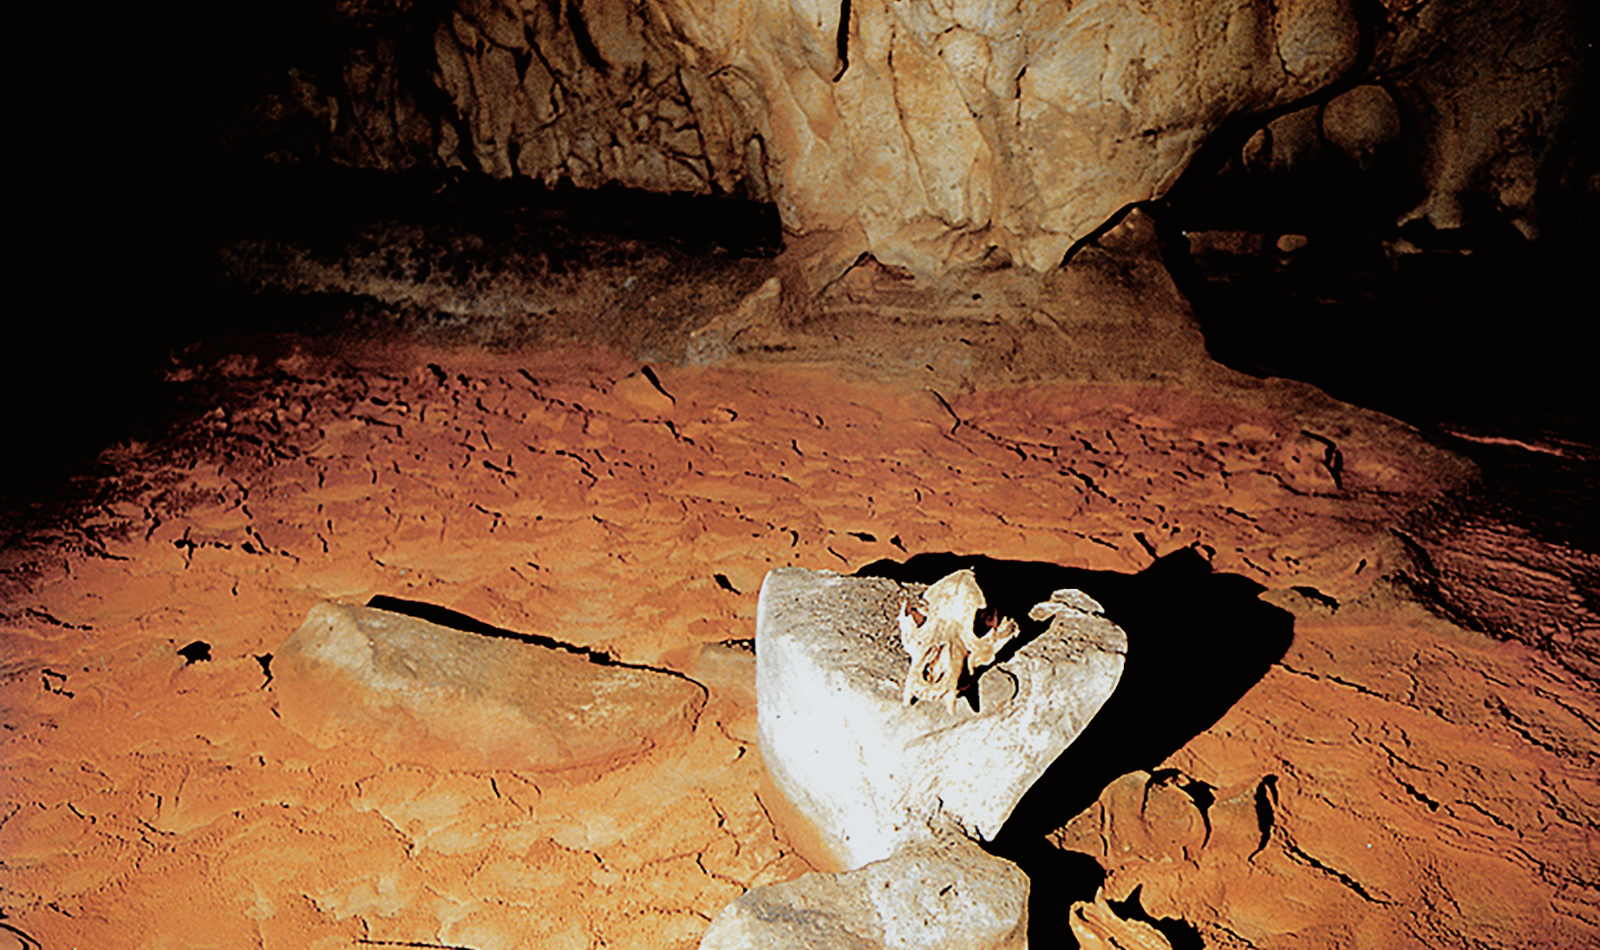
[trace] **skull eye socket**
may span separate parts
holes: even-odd
[[[973,632],[980,637],[984,636],[991,632],[998,627],[1000,618],[996,609],[992,607],[985,607],[977,611],[974,618]]]
[[[942,662],[948,650],[948,645],[941,643],[934,646],[925,654],[922,670],[922,676],[925,681],[931,684],[936,684],[943,681],[948,676],[948,665]]]
[[[923,626],[927,618],[926,614],[915,606],[907,605],[905,608],[905,612],[913,621],[917,627]]]

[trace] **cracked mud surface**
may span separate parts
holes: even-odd
[[[951,551],[1133,573],[1186,546],[1266,589],[1261,597],[1295,615],[1293,644],[1238,704],[1168,759],[1118,779],[1081,815],[1062,814],[1050,842],[1098,861],[1109,899],[1182,924],[1209,946],[1578,946],[1600,938],[1596,689],[1528,638],[1497,641],[1436,619],[1405,596],[1415,559],[1389,528],[1462,480],[1462,466],[1364,415],[1169,383],[1064,383],[946,390],[779,363],[715,369],[650,368],[592,349],[513,355],[374,345],[358,355],[292,346],[182,367],[217,386],[216,408],[162,443],[119,447],[96,506],[5,551],[0,779],[0,933],[22,946],[205,946],[694,947],[710,918],[744,889],[808,870],[762,798],[749,639],[762,575],[782,564],[850,571],[882,558]],[[499,627],[682,672],[708,688],[708,704],[687,741],[581,777],[447,771],[388,763],[366,748],[315,749],[277,720],[271,655],[319,600],[361,603],[379,595],[439,605]]]

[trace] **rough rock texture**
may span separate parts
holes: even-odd
[[[998,255],[1043,270],[1123,206],[1164,194],[1223,122],[1306,104],[1312,126],[1324,99],[1363,78],[1391,98],[1397,112],[1353,121],[1351,111],[1389,108],[1369,92],[1332,110],[1329,138],[1359,152],[1394,124],[1420,146],[1404,159],[1419,170],[1428,194],[1412,212],[1444,227],[1459,223],[1462,195],[1481,192],[1531,231],[1540,167],[1570,128],[1584,35],[1569,4],[1313,0],[1268,5],[1219,0],[1153,5],[1107,0],[1074,3],[863,0],[842,4],[808,0],[667,0],[642,7],[606,0],[548,3],[464,0],[436,7],[406,2],[342,5],[339,19],[362,25],[338,68],[294,69],[237,124],[247,149],[286,160],[322,155],[364,167],[446,166],[488,174],[710,194],[736,192],[776,202],[791,233],[826,232],[838,247],[810,265],[835,274],[861,251],[924,274]]]
[[[857,868],[949,830],[993,840],[1023,794],[1082,730],[1117,686],[1127,651],[1126,633],[1102,617],[1080,612],[1062,619],[980,677],[976,707],[963,698],[950,713],[937,701],[903,705],[901,687],[909,661],[900,645],[896,618],[906,595],[921,592],[882,578],[853,578],[817,571],[778,569],[764,580],[757,617],[758,701],[762,754],[775,784],[813,824],[844,868]]]
[[[1295,644],[1251,694],[1209,730],[1155,770],[1128,774],[1107,787],[1096,803],[1050,836],[1060,847],[1092,855],[1106,867],[1106,896],[1119,902],[1136,894],[1149,916],[1185,920],[1212,946],[1264,946],[1291,939],[1329,946],[1579,946],[1600,935],[1593,870],[1595,765],[1600,762],[1591,686],[1545,657],[1527,666],[1523,648],[1500,649],[1377,593],[1334,610],[1288,595],[1279,600],[1297,614]],[[1442,918],[1416,910],[1441,903],[1461,910]]]
[[[1029,920],[1043,948],[1071,932],[1065,912],[1105,880],[1108,903],[1123,908],[1136,887],[1151,918],[1185,922],[1207,946],[1585,947],[1600,941],[1600,866],[1592,846],[1600,818],[1600,693],[1530,640],[1493,640],[1398,600],[1419,560],[1389,529],[1409,512],[1458,488],[1472,469],[1398,422],[1336,403],[1301,384],[1154,371],[1161,346],[1135,347],[1137,329],[1175,316],[1170,295],[1129,271],[1057,279],[1124,295],[1049,302],[985,282],[963,297],[917,298],[892,276],[863,266],[844,282],[862,319],[823,324],[794,358],[820,360],[824,331],[845,324],[830,370],[765,361],[703,370],[638,363],[581,349],[490,352],[360,341],[347,349],[302,341],[178,354],[171,378],[203,411],[163,440],[118,446],[84,508],[11,538],[0,555],[0,902],[5,927],[45,947],[204,946],[331,950],[362,944],[466,946],[481,950],[696,947],[712,918],[747,890],[806,873],[761,790],[752,634],[761,578],[779,565],[854,571],[880,559],[954,550],[1134,575],[1184,547],[1294,615],[1293,646],[1218,722],[1198,725],[1132,789],[1118,782],[1087,816],[1048,814],[1068,851],[1039,847],[1086,879],[1032,875]],[[573,640],[631,663],[676,668],[710,690],[691,741],[588,780],[387,764],[362,747],[317,748],[282,725],[274,651],[320,601],[364,602],[376,594],[440,604],[499,627]],[[1076,330],[1061,378],[1005,376],[1011,329],[1034,319]],[[927,354],[899,379],[863,381],[859,369],[865,352]],[[177,651],[200,639],[212,659],[187,664]],[[1122,315],[1095,332],[1097,298]],[[874,338],[863,331],[872,310],[889,315]],[[1315,435],[1338,445],[1338,478]],[[1566,633],[1595,642],[1568,609]]]
[[[471,770],[506,769],[536,773],[570,769],[612,767],[655,748],[688,740],[704,701],[704,689],[688,679],[665,672],[603,664],[585,656],[543,645],[464,632],[384,610],[323,604],[313,607],[301,628],[274,652],[275,677],[284,724],[320,748],[363,746],[388,762]]]
[[[992,856],[967,841],[953,840],[910,849],[850,872],[806,874],[790,882],[754,888],[724,909],[712,922],[699,948],[706,950],[1027,950],[1028,877],[1012,863]]]
[[[1519,641],[1550,655],[1579,678],[1600,683],[1600,552],[1581,542],[1582,525],[1573,525],[1570,538],[1560,539],[1504,517],[1504,500],[1476,493],[1449,507],[1427,509],[1408,521],[1403,537],[1421,563],[1414,590],[1442,614],[1498,638]],[[1570,444],[1564,447],[1537,447],[1571,455],[1561,460],[1576,471],[1596,465],[1595,453]],[[1573,487],[1557,483],[1545,489],[1557,491]],[[1592,515],[1588,537],[1596,537]],[[1587,495],[1579,481],[1578,498]]]

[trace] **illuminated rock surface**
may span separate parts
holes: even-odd
[[[1089,722],[1117,685],[1127,650],[1127,634],[1105,618],[1081,612],[1055,625],[979,676],[976,709],[964,694],[951,714],[939,703],[902,704],[901,686],[907,662],[895,620],[905,596],[919,591],[886,579],[841,577],[827,572],[780,569],[765,578],[757,617],[758,699],[762,754],[775,783],[812,822],[846,869],[888,858],[903,847],[954,832],[993,840],[1021,797]]]
[[[285,161],[327,156],[349,165],[387,169],[442,167],[592,187],[614,184],[660,192],[743,195],[776,203],[790,234],[827,234],[834,246],[806,262],[821,285],[862,252],[925,275],[997,255],[1043,271],[1126,204],[1163,196],[1227,120],[1304,107],[1274,122],[1265,161],[1279,169],[1327,145],[1362,161],[1401,134],[1419,146],[1403,156],[1381,155],[1396,174],[1422,177],[1422,200],[1391,212],[1448,229],[1462,224],[1462,195],[1486,192],[1518,227],[1534,232],[1540,169],[1577,119],[1571,104],[1584,56],[1576,12],[1561,4],[1309,0],[1262,6],[1219,0],[1154,5],[1102,0],[1077,3],[771,0],[666,1],[643,8],[602,0],[556,4],[470,0],[433,9],[409,3],[341,3],[334,18],[361,28],[325,62],[286,62],[261,99],[240,106],[239,147]],[[1317,97],[1364,76],[1371,84],[1345,92],[1325,114]],[[1581,180],[1547,185],[1582,191]]]
[[[1028,878],[1012,863],[989,855],[968,841],[952,841],[941,844],[924,844],[853,871],[834,874],[815,872],[788,882],[752,889],[713,919],[699,950],[1010,950],[1026,950]]]
[[[313,608],[300,629],[274,653],[275,684],[285,725],[320,748],[357,747],[368,749],[389,762],[465,770],[504,769],[539,773],[578,768],[609,768],[660,746],[680,744],[690,736],[704,699],[702,688],[681,676],[596,662],[572,650],[461,631],[379,609],[322,604]]]

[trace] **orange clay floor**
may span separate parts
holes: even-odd
[[[1186,547],[1293,617],[1293,643],[1243,698],[1166,760],[1115,779],[1085,811],[1063,815],[1046,842],[1104,870],[1102,901],[1163,923],[1180,947],[1578,947],[1600,942],[1600,799],[1596,689],[1532,647],[1471,634],[1434,617],[1404,595],[1408,550],[1389,529],[1455,479],[1355,417],[1338,433],[1339,467],[1291,408],[1168,386],[1052,383],[951,392],[857,379],[818,367],[652,368],[589,349],[523,355],[413,348],[375,349],[356,359],[291,348],[271,357],[234,356],[181,370],[222,380],[229,398],[161,442],[117,446],[96,504],[4,551],[0,725],[0,946],[63,948],[688,948],[741,891],[810,871],[761,785],[749,640],[764,572],[787,564],[849,573],[879,559],[947,551],[1133,574]],[[709,696],[687,740],[582,776],[436,770],[391,762],[360,746],[319,750],[278,719],[271,656],[318,602],[365,603],[376,594],[435,604],[511,631],[537,634],[697,677]],[[1071,946],[1071,935],[1034,930],[1033,946]]]

